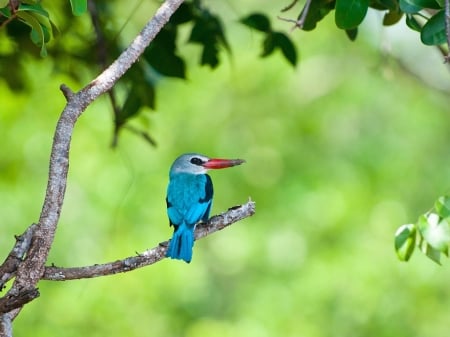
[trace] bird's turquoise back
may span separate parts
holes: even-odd
[[[208,219],[212,201],[213,191],[212,183],[210,177],[206,174],[176,173],[178,174],[171,174],[166,198],[167,206],[167,211],[170,223],[175,229],[173,236],[169,244],[166,254],[169,258],[181,259],[189,263],[192,258],[192,248],[194,244],[194,231],[196,223],[201,220],[205,221]]]
[[[209,175],[205,174],[197,174],[179,173],[170,177],[167,193],[167,212],[171,223],[176,227],[184,223],[189,228],[193,228],[195,224],[201,220],[206,221],[208,218],[212,202],[213,192],[212,184]]]

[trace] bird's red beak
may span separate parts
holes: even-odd
[[[204,167],[208,169],[219,169],[226,168],[239,165],[245,162],[245,160],[239,159],[224,159],[212,158],[207,161],[207,162],[203,164],[203,168]]]

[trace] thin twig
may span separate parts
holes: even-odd
[[[61,86],[60,84],[60,89],[66,99],[67,102],[73,99],[74,93],[69,87],[64,84],[62,84]]]
[[[445,56],[444,57],[444,63],[446,63],[450,62],[450,0],[445,0],[444,7],[445,5],[445,27],[447,42],[447,52]]]
[[[285,12],[289,10],[295,6],[295,4],[299,1],[297,0],[293,0],[292,2],[283,8],[282,7],[281,12]]]
[[[128,257],[124,259],[108,263],[82,267],[64,268],[52,266],[45,267],[45,272],[42,279],[56,281],[63,281],[112,275],[119,273],[127,272],[132,270],[153,264],[163,259],[168,245],[168,240],[153,248],[145,251],[135,256]],[[255,212],[255,204],[252,200],[245,204],[234,207],[223,213],[210,218],[207,223],[197,226],[195,233],[195,237],[197,240],[229,226],[238,221],[253,215]]]
[[[290,19],[281,17],[276,17],[280,20],[292,23],[294,23],[294,25],[291,29],[291,31],[295,30],[296,28],[303,29],[310,7],[312,0],[306,0],[306,2],[302,11],[300,15],[297,20]]]
[[[156,147],[157,145],[156,141],[146,132],[138,129],[131,125],[127,125],[129,124],[123,126],[129,131],[142,137],[151,145]]]

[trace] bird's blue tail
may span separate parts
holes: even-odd
[[[173,259],[179,259],[183,260],[188,263],[192,260],[192,250],[194,243],[194,228],[189,228],[182,223],[175,231],[171,240],[170,240],[168,248],[166,252],[166,257],[169,257]]]

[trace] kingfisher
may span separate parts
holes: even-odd
[[[226,159],[212,158],[196,153],[188,153],[180,156],[174,161],[170,169],[166,200],[168,214],[170,226],[174,226],[174,232],[172,238],[169,243],[166,253],[166,257],[183,260],[188,263],[192,260],[192,250],[194,243],[194,232],[196,224],[201,221],[205,222],[208,220],[213,198],[213,187],[211,179],[207,172],[209,169],[221,169],[239,165],[245,162],[243,159]]]

